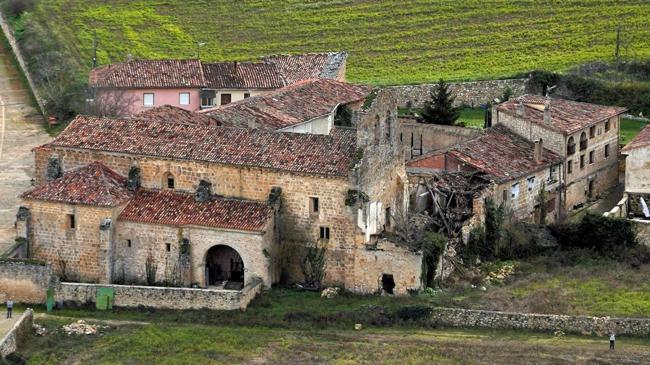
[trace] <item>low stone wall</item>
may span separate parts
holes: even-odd
[[[632,219],[636,227],[637,237],[638,242],[643,245],[650,246],[650,221],[646,220],[636,219]]]
[[[490,102],[496,98],[500,98],[508,87],[512,90],[512,96],[514,97],[522,95],[526,93],[528,79],[506,79],[504,80],[491,80],[468,82],[454,83],[450,83],[450,90],[456,98],[454,104],[475,107]],[[406,106],[409,101],[413,107],[422,107],[427,100],[430,100],[430,93],[436,84],[421,84],[419,85],[409,85],[388,87],[387,89],[396,97],[401,106]]]
[[[121,307],[145,307],[175,309],[201,309],[224,310],[245,310],[249,303],[261,290],[263,285],[261,280],[253,280],[240,291],[232,290],[203,289],[120,285],[89,284],[83,283],[62,283],[58,286],[55,296],[57,301],[84,303],[95,303],[98,288],[114,288],[114,306]]]
[[[27,309],[12,328],[0,341],[0,356],[4,357],[16,351],[30,332],[33,324],[33,313],[32,309]]]
[[[399,118],[400,138],[404,151],[404,156],[407,161],[425,154],[431,151],[436,150],[443,149],[479,136],[483,133],[481,129],[467,128],[453,126],[419,123],[413,120],[405,118]]]
[[[434,308],[429,320],[432,325],[465,328],[478,328],[524,330],[538,332],[550,332],[561,331],[574,334],[603,336],[614,331],[617,335],[650,336],[650,319],[634,318],[617,318],[559,315],[500,312],[492,311],[472,310],[445,308]]]
[[[55,283],[51,265],[32,262],[30,260],[10,259],[0,259],[0,301],[4,301],[8,295],[16,302],[25,303],[36,304],[45,302],[47,289]]]

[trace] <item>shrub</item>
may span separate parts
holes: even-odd
[[[33,9],[34,5],[34,0],[5,0],[2,6],[8,17],[15,17],[19,16],[25,12]]]
[[[399,308],[395,313],[396,317],[404,321],[417,321],[425,318],[431,314],[432,310],[429,306],[417,305],[407,306]]]
[[[604,217],[604,216],[588,213],[579,223],[563,223],[552,226],[552,232],[557,237],[561,248],[566,249],[571,248],[590,249],[601,255],[614,258],[620,258],[628,249],[633,248],[637,245],[636,234],[633,223],[625,219]]]

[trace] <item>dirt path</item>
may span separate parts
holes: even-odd
[[[0,315],[0,339],[2,339],[18,320],[23,313],[20,311],[14,311],[11,319],[6,319],[6,310],[3,306]]]
[[[29,92],[23,85],[19,72],[11,61],[11,53],[0,46],[0,181],[0,254],[13,245],[15,236],[14,225],[16,211],[19,204],[17,196],[23,191],[29,188],[34,168],[34,161],[31,149],[50,140],[43,127],[43,120],[32,105]]]

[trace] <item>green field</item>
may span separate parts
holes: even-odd
[[[647,124],[646,122],[635,120],[630,119],[622,118],[620,124],[620,144],[626,144],[630,142]]]
[[[596,59],[613,60],[617,25],[622,24],[623,56],[638,58],[650,57],[650,2],[643,0],[617,1],[615,6],[604,0],[558,1],[465,0],[364,1],[343,0],[323,1],[285,0],[214,1],[208,0],[37,0],[38,6],[29,16],[45,25],[61,45],[60,49],[87,70],[91,63],[93,31],[97,33],[99,64],[124,60],[130,54],[137,58],[196,58],[196,42],[207,42],[201,50],[201,58],[207,60],[247,60],[269,54],[345,50],[349,52],[347,74],[350,81],[381,85],[430,82],[439,78],[454,80],[503,78],[536,69],[561,70]]]

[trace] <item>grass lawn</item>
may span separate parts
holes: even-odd
[[[645,26],[650,14],[650,1],[620,1],[615,6],[600,0],[546,2],[527,0],[520,1],[494,0],[487,5],[483,0],[350,1],[258,0],[245,1],[179,0],[37,0],[37,8],[29,15],[45,26],[60,50],[86,70],[90,67],[94,31],[98,40],[97,56],[100,64],[122,61],[130,54],[137,58],[188,58],[197,56],[197,42],[207,43],[201,49],[201,58],[209,61],[248,60],[271,54],[345,50],[349,52],[348,80],[379,85],[433,82],[440,78],[451,80],[470,80],[508,77],[535,69],[562,70],[590,61],[613,59],[617,25],[622,25],[626,55],[642,58],[650,57],[650,27]],[[22,27],[23,20],[14,22]]]
[[[481,108],[472,108],[466,107],[461,109],[461,113],[458,119],[458,122],[464,122],[466,127],[477,128],[483,128],[485,119],[485,110]]]
[[[66,335],[57,329],[73,320],[47,316],[38,318],[37,322],[53,332],[45,336],[31,336],[19,353],[29,365],[42,364],[235,364],[442,364],[560,364],[581,362],[586,363],[641,363],[650,356],[650,343],[643,339],[619,338],[617,352],[608,351],[607,338],[578,337],[555,337],[549,334],[536,334],[506,331],[389,329],[337,330],[294,330],[247,327],[233,327],[195,323],[179,324],[158,323],[144,324],[110,324],[97,335]]]
[[[625,144],[629,143],[647,124],[646,122],[635,120],[630,119],[622,118],[620,122],[620,143]]]

